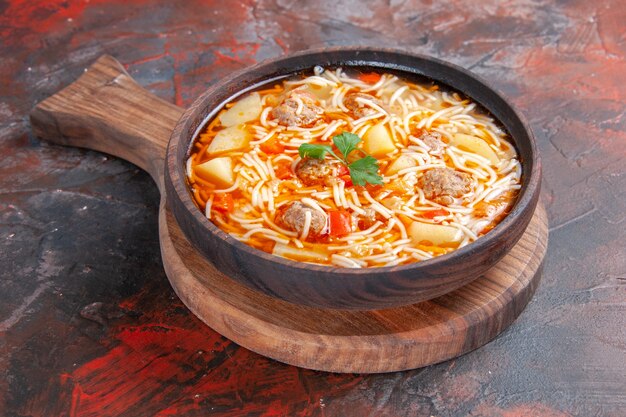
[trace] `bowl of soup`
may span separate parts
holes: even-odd
[[[223,273],[253,289],[293,303],[325,308],[352,309],[379,309],[415,303],[442,295],[474,280],[501,259],[522,236],[535,210],[539,193],[541,169],[532,133],[510,103],[482,80],[462,68],[431,58],[394,50],[355,48],[337,48],[307,51],[271,60],[228,76],[209,88],[182,116],[168,144],[165,179],[168,202],[177,222],[194,247]]]

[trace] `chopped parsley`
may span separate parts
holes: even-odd
[[[382,178],[378,173],[379,166],[377,160],[360,149],[356,146],[362,141],[360,137],[353,133],[345,132],[333,137],[333,143],[340,153],[341,157],[337,155],[329,145],[315,144],[302,144],[299,148],[299,154],[301,158],[307,157],[317,159],[324,159],[327,153],[344,164],[349,170],[352,182],[356,185],[363,186],[369,183],[374,185],[383,184]],[[348,162],[348,155],[354,151],[356,151],[365,156],[352,162]]]

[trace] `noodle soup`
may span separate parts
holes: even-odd
[[[237,239],[260,250],[294,260],[341,267],[358,268],[402,265],[436,257],[469,244],[490,231],[506,216],[520,189],[521,168],[516,151],[504,130],[484,111],[469,99],[431,83],[416,83],[388,73],[354,72],[316,67],[311,75],[298,76],[271,87],[245,94],[228,104],[195,138],[187,160],[186,172],[195,203],[213,223]]]

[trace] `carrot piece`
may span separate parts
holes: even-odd
[[[350,173],[349,168],[343,164],[339,166],[337,170],[337,175],[340,177],[351,174]]]
[[[329,216],[329,233],[330,237],[337,237],[344,236],[348,234],[352,231],[350,214],[345,211],[332,210],[328,212]]]
[[[209,193],[207,190],[203,189],[199,189],[199,194],[202,200],[206,202],[209,198]]]
[[[384,186],[385,189],[398,194],[406,194],[412,192],[413,188],[410,184],[405,181],[401,179],[397,180],[389,183]]]
[[[369,73],[362,73],[358,75],[358,78],[362,81],[369,84],[375,84],[381,79],[381,75],[377,73],[373,72]]]
[[[283,144],[279,142],[277,138],[276,137],[272,137],[272,138],[268,140],[260,145],[260,148],[264,153],[269,154],[276,154],[281,153],[283,152],[285,148]]]
[[[435,209],[437,210],[426,211],[421,213],[422,217],[429,218],[427,219],[432,219],[437,216],[444,216],[449,214],[449,212],[443,209]]]
[[[231,193],[216,193],[213,200],[212,209],[226,213],[227,212],[232,212],[234,209],[234,201]]]
[[[293,177],[293,174],[289,163],[278,163],[276,167],[274,169],[275,174],[277,178],[282,180],[287,179]]]
[[[371,194],[374,196],[380,192],[380,191],[384,190],[384,186],[379,184],[373,184],[367,183],[364,188]]]

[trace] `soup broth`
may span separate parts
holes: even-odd
[[[195,202],[210,221],[235,238],[257,249],[293,260],[350,268],[396,266],[433,258],[469,244],[492,230],[508,213],[520,189],[522,171],[516,151],[508,135],[491,116],[468,98],[430,82],[419,83],[383,72],[354,72],[316,67],[312,74],[295,76],[275,85],[242,95],[226,105],[202,130],[194,140],[186,164],[188,182]]]

